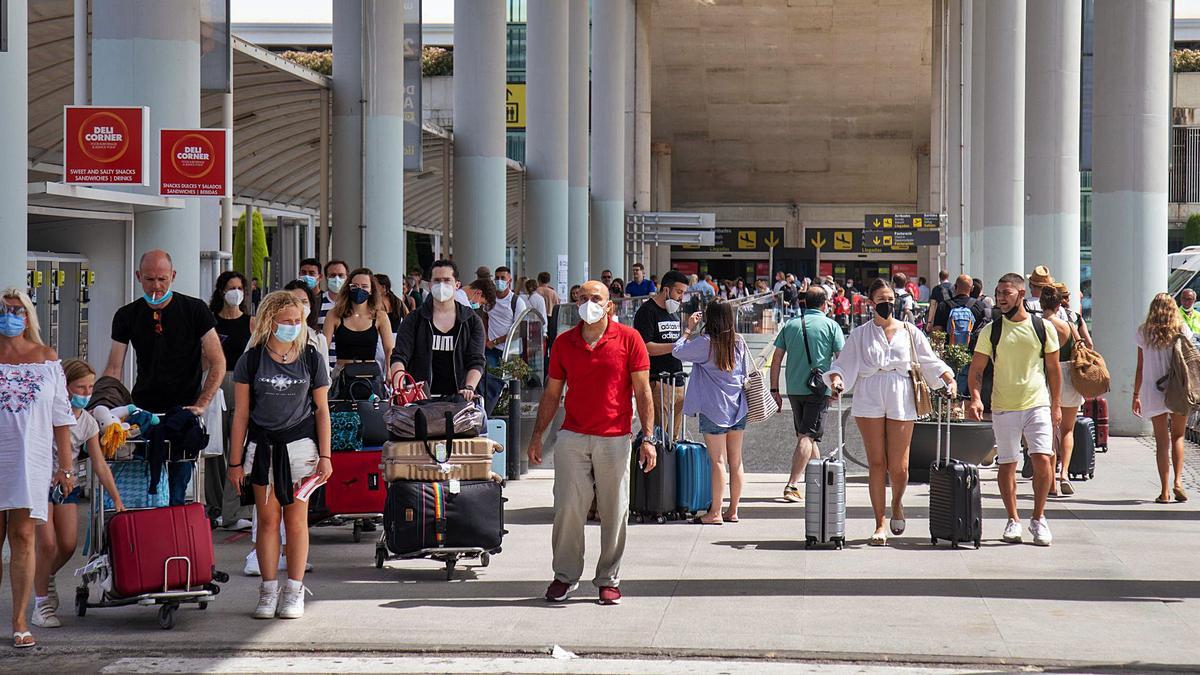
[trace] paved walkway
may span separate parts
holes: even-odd
[[[583,655],[697,655],[732,658],[757,656],[947,664],[1115,666],[1122,670],[1147,665],[1200,667],[1200,567],[1196,566],[1200,545],[1200,493],[1188,504],[1157,505],[1153,455],[1142,440],[1114,439],[1112,452],[1098,456],[1097,480],[1079,484],[1076,497],[1053,502],[1048,513],[1056,543],[1049,549],[999,543],[1003,514],[991,470],[984,470],[985,542],[982,550],[932,548],[927,538],[927,489],[915,485],[907,495],[909,533],[884,549],[868,548],[870,508],[863,478],[852,478],[848,494],[850,547],[843,551],[803,549],[803,507],[777,502],[782,480],[777,474],[753,474],[740,523],[708,528],[681,523],[631,526],[623,572],[626,601],[621,607],[598,607],[590,584],[564,605],[550,605],[539,599],[550,577],[551,479],[547,471],[509,484],[505,548],[486,569],[467,567],[448,583],[440,565],[426,561],[396,562],[376,571],[371,542],[351,543],[349,527],[315,528],[308,614],[302,621],[256,621],[250,618],[258,581],[237,574],[207,611],[181,609],[173,632],[158,629],[154,610],[138,607],[91,611],[82,620],[63,610],[64,629],[38,631],[42,656],[179,654],[192,648],[205,656],[230,650],[351,651],[439,650],[472,653],[544,653],[556,644]],[[221,568],[238,573],[249,539],[218,530],[218,557]],[[30,666],[5,652],[0,669]],[[64,571],[59,582],[68,603],[72,583]],[[598,528],[588,532],[593,563]],[[0,609],[9,605],[7,585],[0,593]]]

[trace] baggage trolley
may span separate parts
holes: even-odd
[[[181,589],[169,589],[169,569],[172,564],[185,563],[190,578],[192,560],[181,556],[167,559],[164,563],[163,591],[123,597],[112,592],[112,575],[111,562],[108,557],[108,541],[103,486],[97,479],[89,461],[88,479],[90,488],[89,525],[94,539],[89,547],[90,555],[89,562],[75,572],[81,583],[76,589],[75,604],[77,616],[84,617],[89,608],[104,608],[134,605],[159,607],[158,622],[161,629],[169,630],[175,626],[175,611],[183,604],[196,604],[202,611],[220,591],[220,584],[230,580],[227,574],[214,569],[211,582],[193,588],[190,584]],[[192,502],[196,502],[203,485],[194,472],[192,484]],[[91,585],[101,588],[100,600],[93,602],[91,596]],[[198,458],[169,460],[168,463],[185,462],[197,463]],[[142,438],[127,442],[136,445],[147,443]],[[110,463],[129,461],[114,458]],[[169,489],[168,485],[160,485],[160,489]]]
[[[478,560],[481,567],[489,567],[491,555],[500,553],[501,549],[486,550],[480,547],[443,548],[428,548],[405,554],[398,555],[390,553],[386,544],[386,532],[382,532],[376,545],[375,558],[375,566],[378,570],[383,568],[385,561],[398,560],[429,559],[445,564],[446,580],[452,580],[456,564],[462,560]]]

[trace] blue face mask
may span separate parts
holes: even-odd
[[[318,281],[317,277],[309,275],[302,275],[298,278],[304,282],[309,289],[312,289],[316,287]]]
[[[0,314],[0,334],[10,338],[22,335],[26,326],[26,320],[24,316],[19,316],[6,313]]]
[[[480,303],[476,302],[471,302],[470,305],[471,309],[476,310],[477,310],[481,307]]]
[[[506,291],[508,289],[509,285],[508,281],[503,279],[496,279],[495,284],[497,291],[502,292]]]
[[[156,300],[149,294],[144,293],[143,296],[146,302],[152,306],[160,306],[169,300],[174,292],[169,288],[168,291]]]
[[[277,324],[274,334],[276,338],[283,342],[288,343],[297,339],[303,328],[303,324]]]
[[[86,396],[75,394],[71,394],[70,401],[71,407],[75,409],[82,409],[86,407],[90,399],[90,396]]]
[[[370,292],[361,288],[352,288],[350,291],[349,296],[353,304],[361,304],[366,302],[370,297]]]

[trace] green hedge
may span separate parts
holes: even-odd
[[[1200,214],[1192,214],[1188,219],[1185,226],[1184,237],[1184,246],[1189,246],[1200,245]]]
[[[1173,65],[1176,72],[1200,72],[1200,50],[1194,49],[1177,49],[1172,52]]]
[[[448,76],[453,74],[453,51],[444,48],[431,46],[424,46],[422,54],[422,74],[427,77],[442,76]],[[325,75],[332,75],[332,50],[322,51],[286,51],[280,54],[284,58],[312,70]]]

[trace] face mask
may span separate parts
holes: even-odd
[[[1014,320],[1013,319],[1021,309],[1021,304],[1019,303],[1015,305],[1014,304],[1013,308],[1005,312],[1004,311],[1004,316],[1010,320]]]
[[[370,297],[370,292],[361,288],[352,288],[350,291],[349,296],[353,304],[361,304],[366,302]]]
[[[480,303],[476,302],[471,302],[469,307],[473,310],[477,310],[481,307]]]
[[[225,292],[224,296],[224,300],[227,305],[232,307],[239,306],[242,302],[244,298],[244,292],[240,289],[233,289]]]
[[[173,293],[169,288],[164,294],[155,299],[151,295],[143,293],[143,297],[146,302],[152,306],[160,306],[169,300]]]
[[[680,309],[681,305],[680,302],[672,299],[667,299],[665,302],[665,307],[668,312],[672,314],[677,313]]]
[[[432,284],[431,293],[434,299],[439,302],[446,302],[453,298],[455,294],[455,289],[453,284],[443,282],[441,283]]]
[[[309,275],[302,275],[298,278],[304,282],[309,289],[312,289],[316,287],[318,281],[317,277]]]
[[[283,342],[288,343],[297,339],[303,328],[303,324],[298,324],[294,325],[288,324],[281,324],[277,323],[274,334],[277,339]]]
[[[345,277],[334,276],[328,278],[327,281],[328,290],[332,293],[339,293],[345,282]]]
[[[894,303],[890,302],[883,302],[875,304],[875,311],[878,316],[886,320],[892,316],[894,309]]]
[[[588,324],[594,324],[603,319],[606,314],[605,308],[601,305],[592,301],[587,301],[580,309],[580,313],[582,320]]]
[[[507,290],[509,286],[508,280],[497,279],[495,283],[496,288],[498,292],[503,292]]]
[[[309,305],[305,304],[303,307],[303,320],[306,322],[311,312]]]
[[[25,317],[8,314],[0,314],[0,333],[7,337],[16,337],[24,332],[26,323]]]
[[[77,409],[82,409],[86,407],[91,397],[75,394],[70,395],[70,403],[72,408]]]

